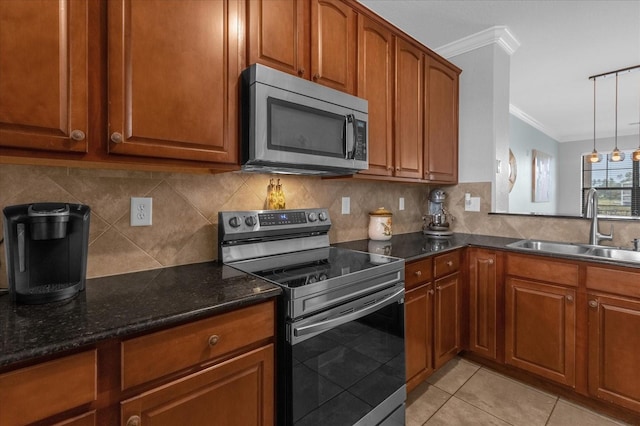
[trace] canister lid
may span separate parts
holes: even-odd
[[[391,212],[383,207],[381,207],[377,209],[376,210],[369,213],[370,216],[392,216],[392,212]]]

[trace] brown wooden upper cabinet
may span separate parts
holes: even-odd
[[[459,71],[432,55],[427,55],[425,61],[425,90],[424,135],[424,179],[430,181],[441,183],[458,183],[458,105]]]
[[[394,105],[395,125],[394,149],[395,157],[395,176],[421,179],[423,171],[423,134],[422,130],[424,102],[423,78],[424,62],[424,55],[421,50],[403,39],[395,37],[395,101]]]
[[[259,63],[344,92],[355,94],[356,70],[356,13],[350,6],[340,0],[321,0],[303,1],[281,0],[253,0],[248,2],[247,40],[248,44],[248,64]]]
[[[388,28],[365,16],[359,16],[358,23],[358,96],[368,100],[369,169],[359,173],[368,175],[383,176],[392,176],[394,171],[393,166],[393,117],[392,113],[393,93],[393,37],[391,32]]]
[[[241,62],[238,32],[241,3],[237,0],[212,1],[190,0],[171,2],[160,0],[132,1],[114,0],[108,2],[108,153],[237,164],[238,158],[238,105],[238,78]]]
[[[0,54],[3,58],[0,62],[0,146],[5,147],[64,152],[86,152],[89,135],[88,124],[88,57],[87,53],[88,35],[87,2],[64,0],[57,1],[39,0],[30,1],[6,0],[0,1]]]
[[[458,140],[458,86],[460,70],[438,57],[432,52],[397,32],[389,25],[365,15],[360,15],[358,26],[358,96],[367,99],[369,103],[369,169],[358,174],[376,176],[393,180],[457,184]]]

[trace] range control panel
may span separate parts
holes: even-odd
[[[219,231],[224,240],[256,238],[272,235],[280,235],[286,233],[327,232],[331,225],[328,209],[324,208],[314,209],[284,210],[227,211],[219,213]]]

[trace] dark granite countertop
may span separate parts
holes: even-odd
[[[384,254],[405,259],[407,261],[411,261],[436,254],[468,246],[476,246],[497,249],[505,249],[506,244],[520,240],[516,238],[497,237],[481,235],[459,233],[455,233],[451,236],[444,238],[425,235],[420,232],[414,233],[395,235],[388,241],[381,241],[361,240],[335,244],[336,247],[340,247],[367,252],[373,252],[379,254]]]
[[[417,260],[421,258],[468,246],[483,247],[489,249],[503,250],[560,259],[565,259],[640,269],[640,263],[616,260],[605,258],[585,257],[579,255],[544,252],[508,247],[506,245],[523,239],[472,234],[455,233],[451,236],[444,238],[436,238],[417,232],[406,234],[395,235],[388,241],[372,241],[368,239],[335,244],[335,246],[379,254],[384,254],[405,259],[407,261]]]
[[[210,262],[92,279],[87,280],[86,290],[70,300],[39,305],[24,305],[12,303],[8,295],[0,295],[0,367],[26,360],[92,344],[111,338],[120,337],[201,318],[225,311],[272,298],[282,293],[278,286],[240,272],[216,262]]]

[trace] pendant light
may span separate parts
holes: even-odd
[[[619,162],[625,160],[625,153],[620,151],[617,146],[618,126],[618,72],[616,72],[615,77],[616,77],[615,84],[616,91],[615,96],[615,147],[610,156],[610,161],[615,162]]]
[[[597,152],[596,147],[596,78],[593,78],[593,84],[594,88],[593,93],[593,150],[591,154],[589,154],[587,158],[590,163],[599,163],[602,159],[602,155]],[[640,159],[640,148],[639,146],[638,154]]]

